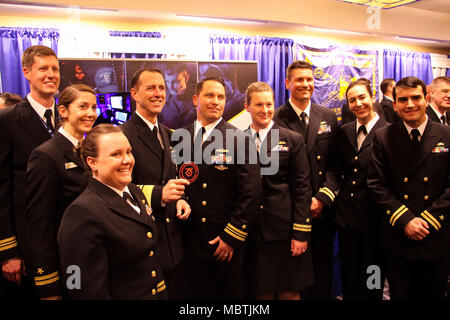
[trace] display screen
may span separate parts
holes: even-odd
[[[120,109],[120,110],[124,109],[123,103],[123,99],[122,96],[112,96],[110,97],[111,101],[111,107],[115,109]]]

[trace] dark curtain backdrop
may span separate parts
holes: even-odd
[[[10,92],[18,94],[23,97],[29,92],[29,83],[24,77],[22,72],[21,59],[22,54],[29,46],[36,45],[44,45],[52,48],[57,53],[58,42],[60,33],[58,29],[26,28],[20,28],[0,27],[0,65],[2,92]]]
[[[280,106],[285,103],[288,97],[288,93],[285,87],[285,72],[288,65],[293,62],[293,49],[294,41],[290,39],[262,37],[232,36],[211,36],[210,39],[213,60],[231,60],[258,61],[258,80],[266,82],[274,89],[275,101],[276,107]]]
[[[397,50],[390,50],[384,49],[384,69],[383,78],[392,78],[396,81],[408,76],[412,76],[420,78],[422,80],[427,84],[431,83],[433,79],[433,75],[431,61],[431,57],[429,53],[412,52]]]

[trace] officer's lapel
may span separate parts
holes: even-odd
[[[49,139],[51,136],[47,129],[45,127],[39,116],[29,103],[26,98],[23,102],[18,104],[15,108],[20,108],[18,111],[19,116],[17,121],[24,129],[30,133],[32,137],[36,138],[38,141],[42,143]]]
[[[59,132],[56,132],[53,138],[57,146],[61,151],[65,158],[82,168],[86,168],[82,161],[76,154],[75,148],[73,144]]]
[[[347,126],[344,130],[346,136],[351,145],[354,149],[356,152],[357,150],[357,146],[356,127],[356,120],[351,121],[352,125]]]
[[[283,118],[285,123],[287,127],[288,128],[296,132],[298,132],[305,136],[306,133],[300,121],[300,119],[297,114],[294,110],[289,101],[288,100],[286,104],[284,110],[279,110],[284,112],[285,117]]]
[[[163,173],[162,177],[164,180],[167,175],[168,171],[168,170],[172,162],[171,157],[171,151],[169,138],[167,132],[164,130],[160,130],[161,137],[163,141],[164,146],[163,155],[164,160],[163,163]]]
[[[312,149],[316,140],[321,119],[320,114],[316,107],[314,107],[311,103],[309,122],[307,141],[307,149],[310,153]]]
[[[363,149],[371,145],[375,132],[375,130],[384,126],[385,124],[384,120],[380,118],[378,120],[372,128],[364,140],[359,150],[359,152],[362,152]],[[356,131],[356,128],[355,129]]]
[[[112,212],[121,216],[128,219],[151,226],[151,225],[144,215],[147,215],[147,213],[141,209],[141,213],[136,212],[126,201],[126,200],[119,196],[117,193],[107,186],[93,178],[90,182],[89,187],[91,189],[99,195],[103,199],[104,199],[108,207]],[[136,201],[140,201],[139,200],[135,198]]]
[[[158,139],[153,134],[148,126],[138,115],[134,114],[133,117],[136,117],[133,119],[136,126],[136,127],[138,131],[138,136],[148,148],[149,149],[162,161],[163,156],[163,152],[161,148],[161,145]]]
[[[441,137],[438,130],[438,126],[429,119],[419,145],[419,146],[413,155],[412,159],[408,167],[407,174],[413,171],[427,158],[434,148],[439,141]]]

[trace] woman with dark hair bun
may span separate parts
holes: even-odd
[[[96,110],[97,106],[95,93],[89,86],[79,84],[66,87],[59,96],[58,110],[62,121],[62,125],[52,138],[38,147],[31,153],[27,167],[26,186],[26,228],[27,239],[25,247],[25,255],[28,271],[33,276],[37,295],[42,299],[61,299],[61,287],[59,279],[59,260],[56,239],[58,230],[64,211],[73,200],[80,195],[85,188],[89,179],[86,168],[81,160],[76,154],[75,149],[86,133],[90,131],[97,117]]]
[[[371,289],[367,284],[369,266],[381,266],[381,249],[379,245],[380,233],[380,219],[377,205],[370,196],[367,184],[367,174],[369,165],[372,161],[372,143],[377,129],[384,127],[388,124],[374,112],[375,97],[369,80],[361,78],[350,84],[346,92],[346,96],[350,110],[356,119],[341,126],[338,131],[333,146],[338,149],[335,170],[329,171],[340,186],[334,205],[333,219],[338,228],[340,265],[343,300],[381,300],[383,296],[383,279],[380,274],[380,287]]]
[[[70,269],[70,273],[62,272],[67,297],[71,299],[93,300],[114,299],[141,299],[156,300],[167,299],[167,292],[158,258],[159,252],[156,247],[157,229],[154,217],[142,191],[132,183],[132,171],[135,163],[130,144],[120,128],[109,124],[100,124],[91,130],[81,144],[81,157],[88,167],[92,176],[85,191],[68,207],[64,214],[58,236],[58,242],[62,271]]]

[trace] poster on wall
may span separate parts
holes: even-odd
[[[85,84],[93,88],[96,93],[108,93],[121,92],[125,91],[125,69],[123,60],[115,59],[60,59],[60,75],[61,73],[60,92],[66,87],[73,84]]]
[[[295,46],[295,59],[307,61],[312,64],[315,83],[315,89],[312,97],[312,101],[335,111],[339,120],[341,116],[341,109],[346,100],[345,93],[350,83],[360,78],[365,78],[370,80],[373,91],[374,97],[378,97],[378,52],[375,50],[362,50],[352,47],[332,46],[328,48],[317,49],[298,44]]]
[[[160,70],[164,76],[166,84],[166,103],[157,120],[172,129],[177,129],[191,124],[196,118],[196,111],[192,98],[194,94],[195,86],[198,81],[208,77],[219,77],[224,79],[226,87],[226,104],[223,117],[226,121],[233,120],[239,122],[239,118],[245,118],[243,128],[248,126],[244,111],[245,91],[250,83],[258,80],[257,67],[257,62],[212,61],[195,61],[144,59],[60,59],[61,79],[60,91],[69,85],[77,83],[87,84],[93,88],[97,94],[98,114],[102,121],[116,124],[120,124],[129,119],[135,107],[134,102],[130,96],[131,80],[135,72],[144,68]],[[119,101],[123,106],[118,107]]]
[[[224,80],[226,87],[226,106],[224,111],[223,118],[228,121],[245,110],[244,104],[245,102],[245,91],[249,84],[257,80],[258,77],[257,72],[257,67],[256,63],[235,62],[231,63],[223,62],[199,62],[198,65],[199,75],[199,79],[202,79],[210,77],[218,77]]]
[[[145,68],[152,69],[158,69],[163,73],[166,83],[166,103],[158,119],[162,123],[172,129],[184,127],[192,123],[196,118],[196,113],[192,98],[197,80],[197,62],[193,61],[178,61],[156,60],[126,60],[127,90],[130,91],[131,87],[131,80],[133,75],[137,70]]]

